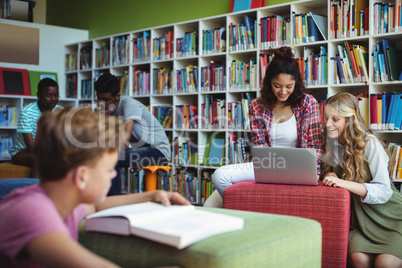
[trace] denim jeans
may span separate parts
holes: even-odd
[[[158,165],[167,165],[169,161],[166,158],[159,150],[153,147],[144,147],[140,148],[134,149],[129,149],[120,152],[119,156],[119,160],[116,166],[117,175],[112,181],[112,185],[109,191],[108,195],[117,195],[121,194],[122,183],[121,182],[121,168],[124,167],[138,168],[147,166]]]

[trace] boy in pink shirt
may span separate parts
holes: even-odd
[[[115,166],[118,159],[118,151],[124,140],[124,128],[121,122],[115,118],[102,116],[87,109],[71,108],[44,114],[38,121],[37,137],[33,148],[40,179],[40,184],[18,189],[8,195],[0,204],[0,267],[116,267],[113,263],[91,252],[77,243],[78,231],[78,223],[87,215],[96,211],[120,205],[150,201],[161,203],[165,205],[175,204],[186,205],[190,203],[178,194],[162,191],[156,191],[137,194],[106,197],[111,184],[111,180],[116,176]]]

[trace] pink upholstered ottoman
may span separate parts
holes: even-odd
[[[235,184],[227,188],[224,192],[223,207],[229,209],[269,213],[296,216],[306,218],[313,219],[321,223],[322,229],[322,267],[346,267],[350,217],[350,194],[346,189],[327,187],[322,185],[316,186],[308,186],[265,184],[258,184],[253,181],[251,182],[243,182]]]

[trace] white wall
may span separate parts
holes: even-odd
[[[9,20],[5,19],[0,19],[0,23],[26,27],[39,28],[40,39],[39,50],[39,65],[19,64],[0,62],[0,67],[16,68],[37,71],[57,72],[61,98],[65,97],[65,86],[64,63],[64,45],[67,44],[83,41],[88,39],[88,30],[77,29],[55,26],[33,23]],[[0,32],[0,38],[7,38],[2,36]],[[0,53],[4,53],[2,50]]]

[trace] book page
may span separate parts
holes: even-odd
[[[133,234],[156,241],[172,245],[180,249],[202,239],[215,235],[223,233],[242,229],[245,221],[241,218],[222,214],[199,210],[195,210],[193,211],[189,211],[179,215],[175,215],[143,224],[133,223],[131,229]]]
[[[110,217],[114,216],[123,217],[127,218],[131,224],[135,223],[140,224],[144,224],[148,222],[154,221],[156,219],[162,219],[166,217],[170,217],[186,211],[190,211],[194,210],[194,206],[189,205],[187,206],[172,205],[170,206],[163,206],[163,205],[151,202],[145,202],[145,203],[120,206],[100,211],[88,216],[87,219],[98,217]]]
[[[198,210],[195,210],[184,213],[179,216],[173,215],[155,220],[144,225],[142,223],[138,223],[134,222],[131,226],[137,226],[143,228],[143,229],[156,230],[162,233],[174,235],[182,235],[187,233],[191,233],[195,231],[209,232],[210,228],[220,228],[220,226],[237,225],[237,222],[240,218],[240,222],[242,222],[241,218],[215,213]],[[235,225],[233,221],[236,221]]]

